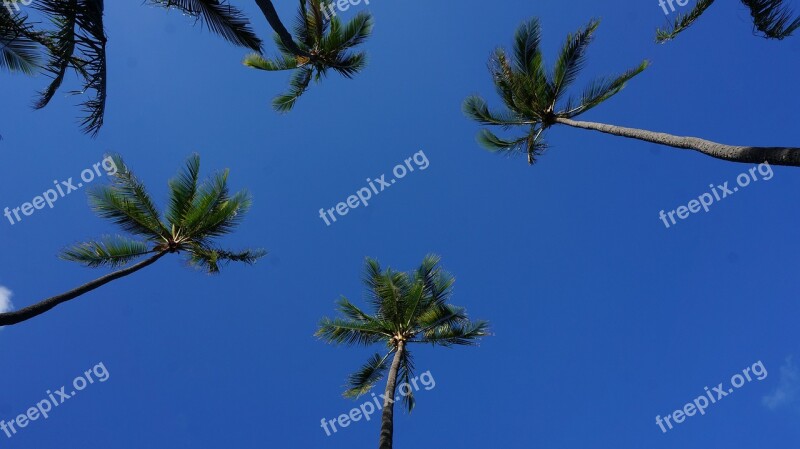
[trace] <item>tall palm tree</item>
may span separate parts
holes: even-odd
[[[274,109],[280,112],[287,112],[292,109],[301,95],[308,89],[312,78],[318,82],[331,69],[347,78],[351,78],[366,66],[366,54],[362,52],[350,52],[353,48],[363,43],[372,32],[373,24],[372,16],[366,12],[360,12],[344,26],[336,16],[329,18],[322,10],[322,0],[300,0],[299,14],[294,29],[297,40],[280,32],[276,32],[275,41],[281,54],[275,58],[271,59],[257,53],[249,55],[242,61],[246,66],[261,70],[274,71],[293,70],[289,91],[274,98],[272,104]]]
[[[348,378],[349,387],[343,396],[355,398],[367,393],[388,373],[383,406],[379,449],[391,449],[393,438],[393,411],[397,381],[408,383],[414,378],[414,366],[409,344],[420,343],[448,347],[456,345],[475,345],[480,338],[488,335],[488,323],[484,321],[470,321],[463,308],[449,304],[454,278],[439,268],[439,257],[427,256],[416,271],[409,273],[397,272],[390,269],[382,272],[378,262],[367,258],[364,282],[368,290],[368,300],[373,310],[372,316],[363,311],[343,297],[337,302],[342,318],[322,319],[316,335],[328,343],[354,345],[370,345],[379,343],[385,345],[385,354],[375,353],[363,367]],[[408,411],[413,409],[415,403],[413,393],[409,392],[402,399]]]
[[[800,17],[792,19],[793,14],[789,7],[784,4],[783,0],[740,0],[749,9],[754,23],[754,31],[760,32],[764,38],[781,40],[789,36],[800,27]],[[662,43],[675,38],[679,34],[690,26],[713,4],[715,0],[698,0],[693,9],[685,14],[680,14],[671,25],[666,28],[657,30],[656,41]]]
[[[261,250],[230,251],[218,248],[215,243],[216,239],[231,232],[240,224],[251,204],[250,196],[245,190],[230,196],[227,184],[228,170],[218,173],[201,183],[199,179],[200,159],[196,154],[188,159],[186,166],[169,184],[169,204],[163,220],[141,182],[133,174],[118,155],[113,158],[117,170],[110,185],[94,189],[89,193],[91,206],[99,216],[110,220],[134,237],[113,236],[77,244],[64,250],[60,257],[90,267],[123,268],[67,292],[15,311],[0,314],[0,326],[17,324],[42,314],[59,305],[153,264],[167,254],[185,253],[189,264],[210,273],[219,273],[221,265],[230,262],[254,263],[266,253]],[[143,258],[147,258],[132,265],[128,263]]]
[[[518,28],[515,37],[513,55],[509,58],[503,49],[496,50],[490,63],[490,72],[498,92],[506,107],[504,111],[491,111],[484,100],[476,95],[466,99],[463,106],[465,114],[482,124],[507,129],[515,127],[526,128],[525,134],[511,139],[502,138],[484,128],[477,138],[488,150],[510,154],[527,154],[529,163],[533,164],[547,146],[542,134],[554,125],[564,125],[684,149],[694,150],[712,157],[740,163],[769,163],[775,165],[800,166],[800,148],[782,147],[731,146],[693,137],[683,137],[657,132],[592,122],[573,120],[578,116],[592,109],[620,92],[629,80],[644,71],[648,64],[647,60],[618,76],[599,79],[588,85],[577,98],[567,96],[567,88],[575,81],[585,62],[587,49],[599,24],[596,19],[574,34],[568,36],[551,73],[546,72],[543,55],[540,49],[540,25],[538,19],[532,19]]]
[[[107,41],[104,24],[104,0],[34,0],[31,9],[39,12],[53,28],[35,29],[26,13],[21,13],[9,21],[7,11],[0,12],[0,46],[5,40],[11,43],[3,46],[17,52],[2,51],[0,65],[24,71],[32,71],[34,58],[29,58],[33,43],[38,51],[43,51],[47,56],[47,61],[43,68],[51,79],[50,83],[41,93],[34,105],[36,109],[46,107],[60,87],[68,71],[73,71],[81,81],[81,89],[70,93],[77,94],[90,93],[90,97],[81,104],[85,113],[80,122],[83,130],[94,137],[103,125],[107,94],[106,45]],[[238,10],[223,0],[146,0],[147,4],[181,11],[185,15],[195,18],[210,30],[236,45],[260,52],[262,43],[252,30],[246,17]],[[28,56],[23,60],[18,56]]]

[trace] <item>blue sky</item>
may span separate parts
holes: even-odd
[[[244,53],[177,14],[131,2],[107,2],[109,101],[105,127],[96,140],[82,135],[75,125],[77,99],[58,94],[49,108],[33,112],[28,105],[47,79],[4,75],[0,156],[0,207],[16,207],[100,160],[105,152],[119,152],[163,205],[168,181],[192,151],[200,153],[205,172],[230,167],[232,188],[250,190],[256,203],[239,231],[225,240],[227,247],[265,247],[270,254],[254,267],[231,266],[217,277],[197,273],[172,257],[26,323],[0,330],[4,369],[0,370],[0,419],[10,420],[101,361],[111,374],[9,439],[0,433],[0,446],[14,448],[72,447],[344,448],[376,446],[379,423],[360,421],[328,437],[319,425],[361,404],[341,397],[343,382],[376,348],[334,348],[312,337],[319,318],[332,314],[339,294],[362,303],[360,276],[366,255],[403,271],[415,267],[427,253],[436,253],[457,279],[453,301],[466,307],[472,317],[491,320],[494,335],[476,348],[415,348],[417,367],[434,375],[436,388],[419,392],[413,414],[396,414],[396,447],[623,448],[794,447],[800,442],[798,380],[798,222],[796,169],[776,167],[770,181],[761,180],[666,230],[657,212],[675,209],[750,168],[689,152],[572,129],[555,128],[548,136],[551,147],[535,166],[487,153],[474,143],[478,126],[462,116],[461,101],[475,92],[498,104],[485,64],[493,47],[509,45],[517,25],[535,15],[542,19],[545,52],[551,62],[566,35],[596,16],[604,18],[581,82],[651,60],[653,65],[615,98],[581,118],[737,144],[796,145],[799,37],[773,42],[752,36],[748,12],[737,2],[715,5],[694,27],[666,46],[652,44],[655,27],[666,19],[656,1],[521,1],[437,3],[371,0],[376,29],[367,45],[370,67],[353,81],[333,76],[312,87],[289,115],[277,115],[268,102],[286,87],[288,76],[245,69],[240,63]],[[103,274],[55,258],[64,245],[117,231],[90,211],[81,190],[17,224],[0,223],[0,285],[13,292],[13,305],[22,307]],[[422,149],[431,163],[328,227],[317,215]],[[760,360],[769,373],[664,434],[654,422]],[[237,0],[264,38],[272,34],[253,3]],[[286,21],[294,17],[294,1],[277,6]]]

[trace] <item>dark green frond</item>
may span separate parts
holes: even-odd
[[[349,79],[352,78],[366,67],[367,63],[367,55],[363,52],[350,54],[339,57],[336,61],[331,64],[331,68],[343,76]]]
[[[285,113],[291,110],[295,105],[300,96],[308,89],[313,74],[313,70],[309,68],[303,67],[293,74],[290,83],[290,88],[288,92],[277,96],[273,99],[272,104],[273,107],[276,111]]]
[[[47,46],[51,56],[46,69],[52,79],[50,85],[43,91],[35,105],[36,108],[44,107],[51,99],[63,81],[67,69],[72,68],[82,79],[82,86],[80,90],[69,92],[76,95],[81,95],[92,92],[82,104],[82,109],[85,114],[81,121],[83,131],[95,137],[103,124],[106,101],[106,39],[103,20],[104,8],[104,0],[39,0],[34,6],[56,25],[57,30],[39,35],[39,41]]]
[[[533,18],[519,27],[515,33],[514,44],[514,67],[516,71],[530,75],[535,74],[541,70],[541,53],[540,49],[541,37],[541,26],[538,18]]]
[[[321,46],[325,51],[333,51],[340,52],[354,47],[363,44],[368,38],[373,31],[374,23],[373,17],[370,13],[361,11],[344,26],[341,26],[339,19],[334,17],[331,22],[330,32],[323,38]]]
[[[221,265],[226,265],[231,262],[241,262],[250,265],[254,264],[261,258],[266,255],[266,251],[258,249],[256,250],[252,249],[239,252],[232,252],[225,250],[194,244],[189,246],[188,250],[190,254],[189,263],[194,266],[203,270],[210,274],[216,274],[220,272]]]
[[[399,390],[403,390],[402,386],[407,385],[408,387],[403,391],[399,391],[403,405],[408,412],[412,411],[415,405],[415,400],[412,387],[412,380],[414,377],[414,363],[412,355],[410,351],[407,349],[402,353],[397,377]]]
[[[50,101],[62,83],[74,52],[76,43],[75,27],[77,18],[77,0],[68,0],[64,1],[55,0],[42,2],[38,7],[42,12],[50,17],[52,22],[57,26],[57,31],[51,34],[50,39],[53,42],[49,49],[50,57],[45,69],[53,80],[44,91],[40,92],[40,98],[34,103],[34,108],[39,109],[45,107]]]
[[[357,398],[364,394],[368,393],[374,386],[378,382],[383,378],[387,369],[387,358],[394,353],[390,352],[382,357],[377,353],[372,356],[358,371],[350,375],[347,382],[348,387],[343,396],[349,398]]]
[[[3,8],[0,12],[0,69],[5,69],[12,72],[18,72],[33,75],[40,65],[39,44],[31,38],[32,29],[27,22],[27,17],[23,15],[13,16]]]
[[[184,233],[193,236],[197,234],[207,223],[210,216],[219,211],[221,207],[229,201],[229,190],[227,184],[227,179],[229,172],[227,169],[215,174],[204,181],[197,189],[193,203],[190,208],[185,214],[182,229]]]
[[[468,346],[477,345],[479,339],[489,335],[489,326],[487,322],[483,321],[470,322],[451,324],[444,324],[437,326],[426,332],[420,342],[443,346],[447,347],[457,345],[464,345]]]
[[[749,8],[754,21],[754,27],[768,38],[781,40],[789,36],[800,27],[800,17],[792,18],[794,14],[789,7],[785,5],[783,0],[741,0]]]
[[[274,59],[265,58],[264,56],[255,53],[246,56],[243,62],[245,66],[261,70],[270,71],[276,71],[289,70],[298,68],[298,61],[296,56],[279,56]]]
[[[329,343],[351,345],[368,345],[388,340],[391,336],[381,324],[376,322],[365,323],[356,321],[336,318],[335,319],[323,318],[315,335]]]
[[[230,233],[241,223],[252,204],[252,199],[247,191],[241,191],[219,203],[202,218],[198,223],[188,224],[187,229],[193,239],[205,239],[219,237]]]
[[[166,215],[168,222],[173,225],[182,226],[187,214],[194,203],[198,187],[198,183],[200,166],[200,160],[199,155],[193,154],[186,162],[185,168],[174,178],[170,180],[168,184],[170,188],[169,205]]]
[[[210,30],[233,44],[251,49],[255,51],[260,51],[262,43],[252,30],[249,21],[243,13],[223,0],[149,0],[150,4],[164,7],[169,9],[174,8],[180,10],[183,14],[200,20]]]
[[[115,204],[127,205],[126,209],[134,210],[137,212],[136,216],[143,218],[141,224],[145,226],[153,233],[163,237],[170,233],[161,221],[159,213],[144,185],[128,167],[120,155],[112,155],[111,157],[116,168],[116,172],[111,178],[112,181],[110,186],[103,189],[99,189],[109,192],[113,196],[117,197]]]
[[[348,319],[352,320],[356,322],[360,322],[364,323],[377,321],[375,319],[350,302],[346,297],[341,297],[337,302],[339,312]]]
[[[141,256],[153,252],[148,247],[147,243],[133,240],[119,236],[105,238],[100,241],[94,241],[76,244],[62,251],[60,257],[65,260],[77,262],[92,268],[97,267],[105,266],[113,268],[121,266]]]
[[[618,93],[623,89],[629,80],[641,73],[649,66],[649,61],[644,60],[640,65],[614,78],[599,79],[588,85],[577,102],[570,98],[564,110],[557,113],[558,116],[569,118],[575,117],[597,106]]]
[[[586,57],[586,51],[593,38],[594,33],[600,24],[599,20],[594,19],[585,27],[579,30],[574,34],[569,34],[563,47],[556,61],[550,85],[550,95],[554,102],[558,100],[566,88],[574,82],[584,65]]]
[[[437,304],[431,306],[419,316],[415,324],[417,333],[425,334],[432,331],[437,328],[443,326],[454,326],[466,323],[468,320],[465,309],[447,304]]]
[[[681,14],[677,16],[672,24],[667,28],[657,30],[656,35],[656,42],[663,43],[674,38],[683,31],[691,26],[714,2],[714,0],[698,0],[697,2],[691,11],[685,14]]]
[[[484,99],[478,96],[471,96],[464,100],[462,107],[463,112],[470,118],[484,125],[497,125],[507,127],[518,125],[524,125],[533,123],[524,118],[511,112],[496,112],[490,111],[488,105]]]

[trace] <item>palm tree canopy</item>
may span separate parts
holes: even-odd
[[[742,0],[743,4],[748,8],[753,19],[754,32],[760,32],[765,38],[781,40],[792,35],[800,26],[800,17],[792,19],[794,15],[790,8],[786,6],[783,0]],[[714,0],[698,0],[690,12],[678,15],[672,24],[666,28],[657,30],[656,41],[662,43],[675,38],[680,33],[691,26],[714,2]]]
[[[516,32],[511,57],[502,49],[496,49],[490,61],[490,72],[497,91],[506,107],[503,111],[491,111],[485,100],[478,96],[471,96],[465,100],[463,108],[466,115],[484,125],[497,126],[507,129],[517,126],[527,127],[525,135],[510,139],[501,138],[487,129],[482,130],[478,137],[479,142],[489,150],[509,154],[527,154],[529,163],[533,163],[546,147],[542,133],[556,122],[556,118],[573,118],[599,105],[621,91],[628,81],[646,69],[648,60],[620,75],[598,79],[591,83],[577,96],[567,96],[568,88],[574,83],[585,64],[587,50],[599,25],[599,20],[592,20],[587,26],[568,36],[551,71],[546,69],[540,45],[541,29],[539,20],[535,18],[520,26]]]
[[[219,273],[221,264],[232,262],[254,263],[266,253],[261,250],[249,250],[234,252],[218,248],[215,243],[216,239],[233,231],[245,216],[251,204],[250,195],[245,191],[230,195],[227,184],[228,170],[218,173],[200,183],[199,177],[200,163],[199,156],[193,155],[187,161],[183,170],[169,182],[169,204],[163,219],[144,187],[119,156],[111,157],[117,168],[111,184],[93,189],[89,194],[91,207],[101,217],[111,220],[132,237],[115,236],[77,244],[64,250],[60,256],[64,259],[77,262],[90,267],[117,267],[128,263],[142,256],[153,253],[186,253],[190,264],[211,273]]]
[[[294,41],[302,53],[298,54],[287,47],[279,35],[275,33],[274,40],[280,54],[272,59],[256,53],[246,56],[242,64],[252,68],[268,71],[294,70],[288,91],[274,98],[272,104],[275,111],[288,112],[293,108],[299,98],[308,88],[312,79],[319,81],[331,69],[347,78],[351,78],[365,68],[367,60],[365,52],[353,52],[354,48],[364,43],[371,33],[373,26],[372,16],[366,12],[360,12],[345,25],[335,16],[329,17],[323,10],[323,0],[300,0],[299,12],[294,27]]]
[[[367,259],[364,280],[367,291],[367,297],[372,313],[367,313],[343,297],[337,302],[340,318],[323,318],[315,335],[326,341],[335,344],[358,345],[385,344],[388,351],[384,356],[376,352],[363,367],[349,377],[345,397],[357,397],[370,391],[385,375],[390,356],[396,352],[400,344],[425,343],[447,347],[457,345],[475,345],[480,338],[488,335],[488,323],[484,321],[470,321],[464,309],[448,303],[452,294],[454,278],[440,269],[438,256],[428,255],[417,270],[409,273],[394,271],[390,269],[382,270],[377,260]],[[407,349],[402,352],[398,377],[401,382],[409,382],[413,377],[414,364],[411,353]],[[413,394],[404,397],[404,402],[409,411],[414,407]]]

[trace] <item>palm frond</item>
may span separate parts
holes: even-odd
[[[243,61],[243,64],[248,67],[268,71],[275,71],[290,70],[298,68],[298,58],[294,56],[279,56],[274,59],[265,58],[263,55],[254,53],[246,56]]]
[[[470,118],[484,125],[498,125],[506,128],[516,125],[528,125],[532,123],[524,118],[512,112],[501,112],[491,111],[483,98],[474,95],[469,97],[463,102],[462,109],[465,114]]]
[[[553,102],[557,101],[568,86],[574,82],[584,65],[586,57],[586,52],[595,32],[599,25],[599,20],[594,19],[586,26],[578,31],[574,34],[569,34],[563,47],[556,61],[550,85],[550,95]]]
[[[152,252],[149,248],[147,243],[118,236],[104,238],[100,241],[93,241],[76,244],[62,251],[60,258],[70,261],[77,262],[92,268],[104,266],[113,268],[121,266],[139,257]]]
[[[516,71],[530,75],[534,75],[542,69],[540,45],[541,41],[541,26],[538,18],[533,18],[522,25],[516,30],[514,41],[514,66]]]
[[[221,207],[229,201],[229,190],[227,184],[227,179],[229,171],[226,169],[211,176],[202,183],[197,189],[194,200],[189,210],[186,212],[182,227],[182,230],[190,236],[197,234],[202,227],[208,223],[208,218],[213,214],[219,211]]]
[[[435,327],[423,335],[425,336],[419,342],[448,347],[457,345],[470,346],[477,345],[480,338],[490,335],[488,322],[482,321],[470,322],[452,324],[443,324]]]
[[[23,15],[12,16],[6,9],[0,9],[0,69],[5,69],[12,72],[20,72],[31,76],[39,67],[40,63],[39,44],[31,38],[32,29],[27,22],[27,16]]]
[[[161,221],[160,215],[144,185],[129,168],[120,155],[110,155],[118,171],[112,177],[112,184],[108,189],[124,203],[139,212],[139,215],[146,219],[145,224],[150,229],[160,236],[166,236],[169,232]]]
[[[649,65],[649,61],[645,60],[639,66],[635,67],[616,77],[600,79],[589,84],[583,92],[581,96],[577,101],[572,99],[568,100],[565,109],[557,113],[558,116],[569,118],[577,116],[597,106],[620,92],[631,79],[644,71]]]
[[[350,20],[347,24],[343,26],[337,17],[332,18],[331,23],[330,32],[326,35],[322,41],[321,47],[328,51],[341,51],[349,49],[362,44],[368,39],[372,32],[374,27],[374,20],[370,13],[362,11]]]
[[[411,353],[407,348],[401,355],[397,378],[398,384],[401,389],[403,384],[408,386],[406,393],[400,392],[402,397],[402,402],[409,414],[413,409],[415,405],[415,400],[412,388],[412,380],[414,377],[414,361]]]
[[[694,7],[690,12],[683,14],[679,14],[674,21],[669,27],[661,29],[657,29],[656,36],[656,43],[663,43],[674,38],[679,34],[691,26],[714,2],[714,0],[698,0]]]
[[[392,336],[378,323],[365,323],[351,320],[335,318],[323,318],[315,335],[327,342],[336,344],[355,345],[368,345],[387,340]]]
[[[106,105],[107,91],[106,37],[103,22],[104,6],[104,0],[79,0],[79,12],[76,23],[79,30],[77,37],[76,46],[86,60],[86,64],[80,69],[89,75],[84,77],[83,88],[73,94],[85,94],[88,90],[95,93],[81,104],[85,114],[81,121],[81,125],[84,131],[92,136],[96,136],[103,125]]]
[[[77,17],[77,0],[60,1],[60,0],[44,1],[36,6],[44,13],[51,17],[51,21],[57,25],[57,31],[51,34],[50,39],[53,44],[49,48],[50,58],[45,69],[53,79],[46,89],[40,93],[39,99],[34,103],[34,108],[40,109],[46,106],[60,87],[67,71],[71,64],[71,59],[75,50],[76,41],[75,28]]]
[[[85,114],[80,123],[85,133],[96,136],[103,124],[106,102],[106,80],[107,76],[106,61],[106,39],[103,20],[104,8],[104,0],[39,0],[35,7],[57,25],[57,31],[40,38],[45,43],[52,56],[45,68],[52,78],[50,85],[42,92],[34,107],[41,108],[48,104],[62,83],[67,69],[71,68],[83,78],[82,89],[70,93],[81,95],[89,91],[93,92],[89,98],[83,101],[82,109]]]
[[[199,155],[193,154],[186,162],[184,169],[174,178],[170,180],[168,184],[170,188],[169,204],[166,214],[167,221],[173,225],[182,226],[187,215],[194,203],[198,187],[198,182],[200,166],[200,160]]]
[[[214,209],[210,210],[201,220],[191,225],[188,229],[193,239],[205,239],[219,237],[230,233],[241,223],[252,204],[252,199],[247,191],[240,191],[216,205]]]
[[[800,27],[800,17],[792,19],[793,13],[789,7],[785,5],[783,0],[741,0],[749,8],[754,21],[754,27],[768,38],[781,40],[789,36]]]
[[[363,52],[358,52],[360,53],[346,54],[338,57],[335,62],[331,62],[331,68],[343,76],[349,79],[352,78],[366,67],[367,63],[367,55]]]
[[[416,322],[416,333],[426,334],[442,326],[454,326],[466,323],[468,319],[464,308],[454,306],[447,304],[433,304],[419,316]]]
[[[368,323],[377,321],[374,317],[372,317],[353,304],[346,298],[342,297],[337,302],[339,312],[348,319],[357,322]]]
[[[251,28],[249,20],[239,9],[232,6],[225,0],[149,0],[150,4],[164,7],[169,9],[174,8],[178,9],[184,14],[201,21],[209,30],[236,45],[248,48],[257,51],[261,50],[262,43]]]
[[[395,352],[391,351],[382,357],[377,353],[372,356],[359,370],[349,376],[347,383],[348,388],[343,394],[344,397],[351,398],[357,398],[364,394],[368,393],[383,377],[387,369],[387,358]]]
[[[313,73],[312,68],[302,67],[292,75],[290,82],[290,88],[288,92],[277,96],[273,99],[272,104],[273,107],[276,111],[285,113],[291,110],[295,105],[300,96],[308,89]]]
[[[234,252],[196,244],[188,246],[188,250],[190,254],[189,264],[203,270],[210,274],[216,274],[220,272],[221,265],[226,265],[231,262],[241,262],[249,265],[253,265],[261,258],[266,255],[266,251],[259,249],[251,249],[238,252]]]

